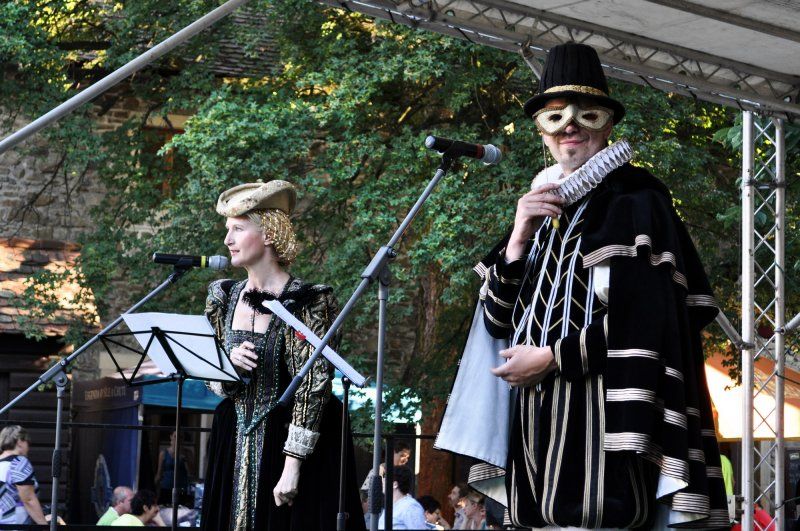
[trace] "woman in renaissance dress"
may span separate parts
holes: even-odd
[[[298,252],[290,217],[296,201],[295,187],[286,181],[275,180],[265,183],[242,184],[220,194],[216,211],[227,218],[225,244],[230,252],[232,266],[246,269],[246,280],[218,280],[209,285],[206,313],[230,359],[243,379],[242,383],[211,383],[212,390],[225,398],[216,410],[211,434],[201,522],[204,530],[289,530],[298,531],[335,529],[338,510],[339,461],[342,405],[331,393],[333,366],[321,356],[300,385],[289,408],[278,405],[278,399],[314,349],[290,327],[262,306],[265,300],[276,300],[321,338],[337,314],[337,306],[330,287],[301,281],[285,271]],[[346,496],[347,529],[364,529],[354,472],[352,441],[348,436]]]

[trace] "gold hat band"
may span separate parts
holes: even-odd
[[[560,92],[569,91],[576,92],[589,95],[607,97],[609,96],[601,90],[592,87],[580,85],[561,85],[548,88],[548,89],[543,92],[545,94],[556,92]]]

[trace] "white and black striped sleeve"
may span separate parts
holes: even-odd
[[[488,277],[487,282],[485,296],[482,296],[484,304],[484,320],[487,330],[491,336],[501,339],[509,336],[512,330],[512,316],[515,302],[518,296],[525,271],[526,255],[512,262],[505,262],[505,247],[498,252],[497,259],[487,272]]]
[[[589,374],[600,374],[606,366],[607,350],[607,319],[605,314],[597,318],[591,323],[580,330],[569,334],[555,341],[551,348],[561,375],[568,380],[579,380]]]

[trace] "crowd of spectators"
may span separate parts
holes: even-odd
[[[134,493],[130,487],[124,486],[119,486],[114,489],[110,506],[97,522],[97,526],[134,526],[138,527],[151,526],[165,526],[164,522],[159,515],[159,507],[155,493],[145,488]]]
[[[386,463],[382,463],[379,470],[386,502],[392,503],[392,528],[399,530],[502,529],[502,507],[463,483],[455,484],[446,498],[455,517],[451,525],[443,516],[441,503],[433,496],[425,494],[415,498],[413,494],[414,473],[408,465],[411,457],[411,448],[406,442],[398,442],[394,447],[392,485],[385,485]],[[2,511],[0,523],[47,523],[48,518],[37,497],[38,485],[33,468],[27,457],[30,443],[28,432],[22,426],[12,425],[0,430],[0,507]],[[109,506],[95,524],[99,526],[166,526],[159,513],[158,494],[145,488],[135,492],[129,486],[117,486],[113,491]],[[362,484],[361,496],[365,519],[369,528],[368,491],[372,476],[372,471]],[[378,528],[385,529],[385,506],[379,517]],[[165,474],[169,467],[159,458],[159,467]],[[174,450],[174,434],[169,447]],[[168,456],[174,458],[174,453]]]
[[[47,524],[50,516],[40,503],[38,497],[39,484],[36,478],[33,466],[28,458],[30,447],[30,440],[28,431],[20,425],[8,425],[0,431],[0,524]],[[159,506],[154,492],[147,490],[140,490],[136,493],[128,486],[118,486],[113,491],[110,505],[97,522],[98,526],[165,526],[159,514]],[[64,524],[60,517],[59,524]]]
[[[452,529],[467,530],[502,529],[503,517],[503,506],[476,491],[462,484],[455,485],[448,499],[454,510],[455,518],[452,526],[442,515],[440,502],[431,495],[423,495],[415,500],[409,492],[413,473],[409,467],[403,466],[394,469],[394,477],[391,489],[386,488],[387,501],[390,493],[393,505],[392,518],[392,528],[398,530],[448,530]],[[385,508],[379,520],[378,529],[385,529]]]
[[[504,507],[463,483],[455,484],[446,498],[455,516],[452,524],[446,520],[442,513],[442,504],[433,496],[427,493],[414,499],[413,490],[414,473],[408,465],[411,458],[411,448],[406,442],[398,441],[394,446],[392,484],[387,486],[385,462],[380,465],[379,473],[382,479],[382,487],[386,503],[392,503],[392,528],[396,530],[463,530],[502,529]],[[374,474],[371,470],[361,487],[361,498],[366,524],[369,529],[371,515],[369,511],[368,492]],[[386,529],[386,508],[384,507],[379,516],[378,529]]]
[[[107,525],[114,527],[129,526],[134,526],[141,527],[154,525],[163,527],[164,523],[159,514],[160,508],[157,502],[157,498],[155,493],[149,490],[144,489],[136,492],[130,500],[130,512],[122,514]],[[101,525],[99,521],[97,525]]]

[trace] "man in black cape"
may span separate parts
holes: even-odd
[[[568,42],[549,51],[538,93],[525,104],[556,163],[542,171],[518,202],[513,229],[475,269],[484,278],[479,309],[468,344],[476,345],[476,327],[509,344],[499,364],[490,371],[516,390],[510,408],[505,479],[508,514],[514,525],[529,527],[594,528],[716,528],[729,526],[719,455],[704,370],[700,332],[718,313],[709,284],[691,239],[673,207],[668,188],[644,169],[630,164],[632,149],[624,140],[608,145],[612,129],[624,116],[624,105],[611,98],[597,53],[588,46]],[[442,428],[457,415],[451,398]],[[460,445],[438,442],[436,446],[448,449]]]

